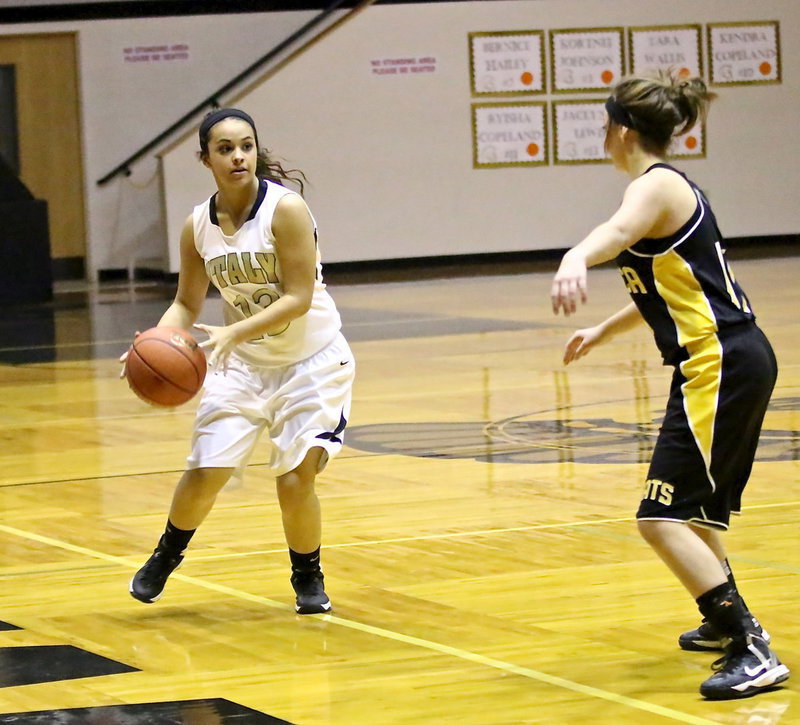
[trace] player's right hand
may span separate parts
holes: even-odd
[[[126,362],[132,347],[132,345],[120,356],[119,361],[122,365],[122,367],[119,376],[120,379],[124,378],[126,374]],[[134,334],[134,340],[142,333],[137,330]]]

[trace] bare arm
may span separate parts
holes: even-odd
[[[576,311],[578,297],[585,303],[587,299],[587,268],[610,260],[658,227],[669,211],[669,195],[664,193],[661,176],[647,174],[634,180],[627,188],[621,206],[610,219],[594,228],[582,241],[565,254],[552,284],[551,295],[553,310],[556,315],[561,309],[566,316]]]
[[[644,321],[642,316],[637,306],[632,302],[599,324],[603,329],[603,340],[606,341],[621,333],[625,332],[636,327]]]
[[[159,322],[159,326],[171,326],[186,330],[189,330],[198,318],[207,293],[209,281],[205,271],[204,261],[196,250],[194,236],[192,216],[190,216],[184,224],[181,235],[180,246],[181,261],[177,293],[172,303],[162,316]]]
[[[608,341],[617,335],[637,326],[644,321],[639,310],[633,302],[594,327],[581,329],[574,332],[566,344],[562,361],[565,365],[584,356],[594,347]]]
[[[184,224],[181,235],[180,244],[181,260],[178,287],[175,298],[158,322],[158,326],[169,326],[189,331],[198,317],[205,299],[209,282],[205,272],[204,263],[194,245],[193,221],[191,215]],[[119,358],[123,366],[120,374],[121,378],[125,376],[125,367],[129,349]],[[133,338],[139,335],[138,330]]]

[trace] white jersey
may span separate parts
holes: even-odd
[[[261,179],[257,197],[248,219],[233,235],[226,235],[219,226],[216,213],[216,194],[193,209],[194,246],[204,260],[207,274],[222,295],[225,324],[230,324],[251,316],[264,309],[284,294],[272,227],[272,220],[277,203],[286,195],[296,193],[274,182]],[[236,346],[236,355],[247,363],[259,366],[282,366],[306,359],[328,345],[339,333],[341,321],[334,302],[323,284],[319,252],[317,248],[316,273],[311,307],[305,315],[292,321],[283,331],[267,334]]]

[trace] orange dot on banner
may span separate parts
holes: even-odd
[[[688,136],[685,141],[685,145],[688,149],[693,150],[698,147],[698,142],[695,136]]]
[[[531,85],[534,79],[533,74],[529,72],[523,72],[520,77],[521,82],[525,85]]]
[[[527,147],[527,153],[532,157],[538,155],[539,151],[539,146],[535,143],[530,143]]]
[[[613,79],[614,79],[614,75],[612,71],[608,70],[604,70],[601,75],[602,81],[606,84],[610,84]]]
[[[762,75],[768,75],[772,72],[772,67],[770,63],[765,61],[760,64],[759,69]]]
[[[678,76],[681,78],[687,78],[689,77],[691,73],[689,69],[684,67],[679,70]]]

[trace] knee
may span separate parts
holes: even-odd
[[[280,477],[276,482],[278,496],[279,502],[282,508],[293,507],[301,504],[314,494],[314,478],[298,475],[297,471],[293,471]]]
[[[686,541],[686,534],[689,533],[689,528],[684,522],[676,521],[665,521],[639,520],[637,523],[639,531],[644,540],[656,551],[660,552],[674,548],[678,543]]]

